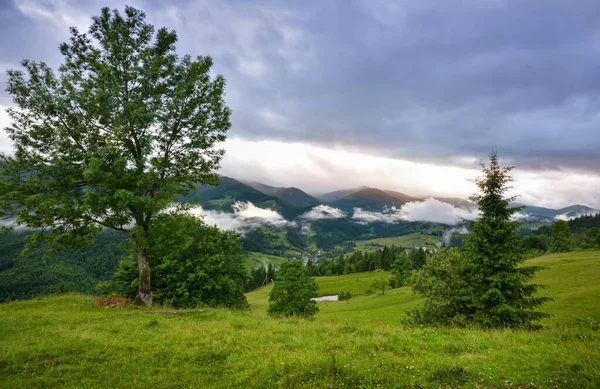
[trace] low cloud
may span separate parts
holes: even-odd
[[[594,210],[596,209],[585,212],[568,212],[557,215],[553,218],[556,220],[560,220],[567,221],[584,216],[591,216],[595,215],[600,212],[600,210]]]
[[[467,234],[469,233],[468,229],[464,226],[457,228],[453,228],[446,230],[443,234],[443,240],[446,246],[450,246],[450,243],[452,236],[455,232],[460,234],[462,235]]]
[[[411,202],[404,204],[401,208],[388,211],[378,212],[366,211],[360,208],[355,208],[352,219],[361,223],[383,222],[390,223],[401,221],[419,221],[440,223],[450,225],[455,225],[460,223],[463,219],[472,220],[478,218],[478,212],[476,208],[468,209],[458,208],[451,205],[432,198],[429,198],[424,201],[418,202]]]
[[[303,219],[312,221],[326,219],[336,219],[343,218],[347,215],[344,212],[337,208],[332,207],[327,205],[319,205],[312,208],[312,209],[299,217]]]
[[[310,234],[311,230],[311,224],[309,223],[302,223],[300,233],[305,236],[307,236]]]
[[[516,212],[511,216],[511,220],[521,222],[534,221],[540,218],[539,217],[528,213]]]
[[[209,225],[215,225],[221,229],[226,230],[232,230],[243,233],[254,228],[267,225],[280,228],[296,226],[296,223],[286,220],[282,215],[275,211],[270,209],[265,209],[257,207],[251,202],[235,202],[232,207],[234,212],[230,213],[213,210],[206,210],[199,206],[194,208],[190,212],[194,215],[200,217]]]

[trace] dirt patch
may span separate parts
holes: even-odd
[[[109,297],[100,297],[94,300],[94,303],[105,308],[120,308],[129,306],[133,303],[128,299],[114,294]]]

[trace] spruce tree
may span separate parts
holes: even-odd
[[[532,311],[550,298],[532,296],[541,285],[528,283],[541,267],[531,266],[527,267],[519,266],[524,260],[520,252],[520,239],[516,232],[519,224],[510,217],[521,208],[509,206],[516,197],[505,197],[514,179],[509,174],[516,166],[500,167],[497,152],[491,152],[489,167],[482,163],[483,175],[474,181],[481,192],[469,198],[479,206],[480,216],[477,221],[468,223],[470,230],[465,246],[467,257],[467,264],[465,270],[465,279],[469,285],[471,318],[482,325],[495,327],[506,326],[511,327],[529,325],[533,321],[549,316],[545,313]]]

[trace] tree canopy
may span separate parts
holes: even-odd
[[[571,250],[571,232],[569,226],[567,222],[563,220],[559,220],[554,223],[551,236],[550,243],[550,248],[552,252],[566,252]]]
[[[23,70],[8,70],[8,89],[17,108],[7,110],[14,124],[5,129],[14,145],[14,153],[0,156],[0,216],[13,219],[15,224],[36,228],[36,239],[45,239],[55,246],[87,245],[99,230],[107,228],[125,232],[134,242],[140,280],[136,299],[136,303],[152,305],[150,258],[146,249],[155,218],[181,195],[192,189],[196,183],[217,183],[216,171],[225,152],[216,145],[223,141],[230,126],[230,111],[224,100],[225,79],[221,76],[211,76],[212,59],[207,56],[180,56],[175,52],[176,33],[163,28],[157,30],[145,21],[145,13],[127,6],[124,14],[105,8],[94,18],[87,35],[72,27],[70,40],[59,47],[64,60],[57,74],[44,62],[22,61]]]
[[[269,295],[269,306],[268,310],[269,314],[276,316],[280,315],[287,316],[312,317],[318,310],[315,300],[310,300],[316,296],[318,287],[314,279],[309,276],[307,270],[299,260],[292,260],[282,264],[276,279],[272,290]]]
[[[239,235],[231,231],[222,231],[214,226],[208,226],[201,220],[193,216],[174,212],[170,212],[157,217],[155,225],[150,234],[147,248],[156,280],[153,284],[153,297],[156,302],[180,308],[206,305],[213,306],[223,306],[231,308],[247,308],[248,304],[244,295],[244,286],[247,275],[242,263],[241,243],[238,239]],[[123,296],[131,298],[135,297],[138,282],[138,275],[136,269],[135,254],[130,259],[122,262],[115,276],[115,282],[111,285],[103,284],[103,294],[109,294],[114,291]]]

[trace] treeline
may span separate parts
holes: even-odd
[[[401,261],[410,263],[410,269],[419,269],[424,265],[426,258],[427,250],[422,248],[414,248],[409,250],[405,250],[400,247],[390,246],[384,246],[381,251],[371,252],[356,251],[352,254],[346,255],[341,254],[337,259],[326,259],[318,263],[309,260],[306,265],[308,271],[311,276],[325,276],[349,274],[360,272],[373,271],[377,269],[381,269],[387,271],[391,270],[399,258]]]
[[[600,247],[600,214],[581,216],[568,221],[559,220],[551,225],[546,225],[528,233],[522,239],[522,248],[533,255],[548,252],[563,252],[575,249],[586,249],[596,247]]]
[[[259,266],[251,270],[248,278],[245,284],[245,291],[250,291],[266,285],[272,282],[274,282],[277,276],[277,270],[273,264],[269,263],[268,266]]]
[[[341,246],[342,250],[346,253],[353,245],[352,241],[404,235],[416,232],[425,231],[432,235],[443,235],[438,225],[433,223],[400,221],[396,223],[378,223],[362,224],[346,219],[336,219],[334,220],[317,220],[311,223],[310,229],[314,234],[309,234],[302,230],[303,227],[289,228],[283,233],[265,227],[255,228],[245,233],[242,239],[244,250],[250,252],[259,252],[274,255],[283,256],[286,250],[293,250],[304,251],[310,244],[314,244],[317,249],[330,252]]]

